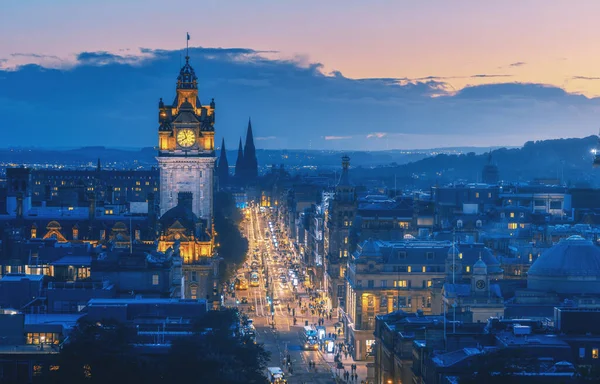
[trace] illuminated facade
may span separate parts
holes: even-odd
[[[197,217],[193,211],[193,196],[191,192],[179,192],[177,205],[165,213],[159,220],[159,228],[158,251],[180,257],[183,263],[182,268],[183,287],[181,294],[182,298],[197,299],[202,299],[213,294],[213,290],[217,281],[218,271],[218,261],[213,258],[214,244],[211,225],[207,225],[206,221]]]
[[[160,210],[158,252],[173,252],[183,260],[182,275],[183,280],[181,296],[184,298],[197,299],[211,296],[217,283],[218,263],[213,257],[214,248],[212,223],[213,209],[214,175],[216,158],[214,146],[215,99],[208,105],[202,105],[198,96],[197,78],[187,55],[186,61],[177,79],[176,96],[171,106],[164,104],[161,98],[159,105],[159,147],[158,160],[160,175]]]
[[[186,56],[186,63],[182,68],[177,79],[176,95],[172,105],[166,105],[161,99],[159,103],[159,147],[158,160],[160,175],[160,211],[161,215],[177,205],[177,197],[179,192],[190,192],[193,196],[193,209],[194,214],[210,223],[212,218],[213,206],[213,191],[215,162],[214,139],[215,105],[214,100],[208,105],[202,105],[198,96],[197,78],[193,69],[189,63],[189,56]]]

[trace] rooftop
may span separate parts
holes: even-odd
[[[95,298],[88,301],[88,306],[116,306],[121,305],[142,304],[167,305],[180,304],[191,305],[206,304],[206,300],[179,299],[163,298],[124,298],[120,299],[104,298]]]
[[[42,281],[44,277],[44,275],[27,274],[9,274],[2,277],[1,282],[16,282],[25,280],[36,281]]]

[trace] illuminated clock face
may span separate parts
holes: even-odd
[[[186,148],[193,146],[196,140],[194,131],[190,129],[183,129],[178,131],[177,136],[177,141],[180,146]]]
[[[486,285],[485,281],[483,280],[478,280],[476,283],[476,287],[479,289],[484,289]]]

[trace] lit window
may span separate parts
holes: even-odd
[[[158,274],[154,274],[152,277],[152,285],[157,286],[155,285],[159,285],[159,276]]]
[[[488,198],[491,198],[492,197],[492,193],[490,191],[488,194]]]
[[[136,181],[136,185],[139,186],[140,185],[140,181]]]
[[[532,255],[530,252],[529,257],[529,261],[531,264],[532,260]]]
[[[407,272],[410,273],[412,269],[411,266],[408,266],[407,268]]]
[[[522,230],[523,229],[525,228],[525,224],[524,223],[520,223],[519,226]]]
[[[344,240],[344,244],[347,244],[348,242],[348,237],[345,237]]]
[[[478,198],[480,197],[479,192],[476,192],[475,197]]]
[[[344,257],[347,257],[348,255],[348,251],[346,250],[345,249],[343,255],[344,253]]]
[[[399,287],[404,288],[408,287],[408,281],[406,280],[398,280],[394,281],[394,287]]]
[[[146,181],[145,184],[147,186],[151,185],[150,184],[150,182]]]
[[[469,273],[470,271],[470,266],[466,266],[466,272]]]
[[[510,218],[514,218],[515,216],[514,212],[511,212],[510,214]]]
[[[347,227],[348,225],[348,221],[344,221],[344,226]]]
[[[593,348],[592,351],[592,358],[594,359],[598,359],[599,353],[599,352],[598,348]]]
[[[74,209],[74,207],[68,207],[69,212],[70,211],[73,211]]]
[[[422,272],[425,273],[426,271],[426,266],[422,266]]]
[[[508,229],[517,229],[517,223],[508,223]]]
[[[459,253],[458,257],[459,255],[459,259],[462,259],[463,258],[463,254],[461,253]]]

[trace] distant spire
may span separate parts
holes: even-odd
[[[225,142],[223,137],[222,141],[221,150],[217,171],[217,174],[219,178],[219,185],[223,186],[227,185],[229,180],[229,167],[226,152]]]
[[[244,154],[242,144],[242,140],[240,136],[239,144],[238,153],[236,161],[235,170],[235,175],[238,179],[242,179],[244,176]]]
[[[348,173],[350,161],[350,157],[346,155],[345,154],[342,158],[342,173],[340,177],[338,185],[341,186],[349,186],[350,182]]]
[[[257,161],[255,144],[254,143],[252,127],[251,123],[251,119],[249,118],[246,137],[246,140],[244,148],[244,166],[248,180],[255,180],[258,176],[258,166]]]

